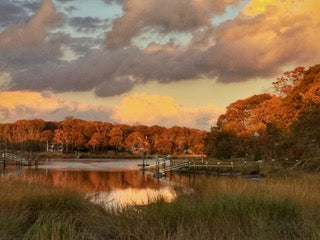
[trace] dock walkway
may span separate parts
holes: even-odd
[[[5,167],[7,165],[8,161],[12,161],[16,163],[16,165],[25,166],[33,166],[35,165],[35,161],[31,161],[31,160],[24,157],[20,155],[14,153],[8,152],[4,152],[0,154],[0,164],[1,164]]]
[[[154,176],[158,177],[165,176],[169,172],[181,172],[194,173],[199,172],[204,173],[208,173],[216,175],[245,175],[253,173],[259,174],[260,172],[262,161],[248,162],[244,160],[242,161],[236,160],[238,161],[204,161],[204,159],[193,160],[191,161],[187,159],[185,160],[180,159],[176,160],[167,159],[161,158],[163,159],[152,159],[157,163],[150,165],[148,164],[148,160],[143,160],[143,164],[138,164],[141,166],[141,170],[146,171],[146,170],[154,172]]]

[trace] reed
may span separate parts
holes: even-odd
[[[128,239],[242,239],[320,239],[320,175],[303,175],[298,177],[268,178],[258,182],[246,179],[218,177],[210,180],[199,178],[197,182],[188,189],[177,189],[178,195],[176,199],[169,203],[161,199],[149,205],[128,207],[123,209],[117,209],[109,210],[93,203],[82,194],[69,189],[57,188],[45,184],[7,180],[0,181],[0,239]]]

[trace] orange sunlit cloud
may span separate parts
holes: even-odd
[[[9,110],[13,110],[14,109],[18,106],[31,108],[33,109],[37,109],[40,111],[49,111],[56,110],[63,102],[57,98],[52,95],[45,96],[38,92],[17,91],[15,92],[0,92],[0,97],[1,101],[0,103],[0,107],[5,108]]]
[[[0,121],[5,122],[10,122],[21,119],[43,118],[46,120],[56,119],[61,120],[66,116],[71,115],[85,119],[92,120],[98,115],[99,119],[94,120],[109,121],[128,124],[133,124],[138,123],[148,125],[153,125],[155,124],[169,127],[176,125],[198,128],[209,129],[215,122],[219,114],[221,114],[222,110],[212,105],[209,105],[204,107],[184,106],[179,105],[173,97],[157,95],[141,94],[136,94],[130,95],[122,99],[119,103],[112,107],[108,107],[99,105],[85,104],[76,103],[71,101],[62,100],[50,92],[45,93],[22,91],[15,92],[0,92]],[[92,118],[87,118],[92,114]]]
[[[39,93],[41,92],[19,91],[10,92],[8,91],[0,92],[0,122],[12,122],[21,119],[27,119],[42,118],[46,120],[62,120],[66,116],[71,115],[75,115],[75,117],[85,117],[88,119],[93,119],[96,117],[102,119],[108,120],[109,109],[105,107],[78,103],[61,99],[49,92]]]
[[[222,113],[222,110],[212,105],[204,106],[206,107],[183,106],[178,104],[173,97],[147,94],[134,94],[122,99],[122,100],[118,105],[114,107],[112,116],[116,121],[126,123],[140,123],[150,125],[157,124],[165,126],[169,126],[178,125],[192,127],[200,126],[209,128],[209,126],[213,125],[218,115]]]

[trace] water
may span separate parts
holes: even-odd
[[[55,186],[72,188],[84,193],[94,202],[101,203],[108,207],[123,207],[133,205],[142,205],[147,204],[161,197],[166,201],[172,201],[176,196],[176,186],[186,186],[190,179],[184,175],[174,174],[163,179],[154,178],[151,173],[141,171],[137,165],[142,160],[85,160],[56,160],[52,161],[48,161],[36,168],[25,168],[19,169],[13,168],[9,168],[4,177],[17,177],[29,181],[42,182],[49,183]]]

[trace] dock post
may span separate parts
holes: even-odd
[[[262,164],[263,163],[259,163],[259,174],[261,172]]]
[[[217,174],[219,177],[220,173],[220,162],[217,162]]]
[[[29,168],[30,168],[32,164],[31,163],[32,155],[31,157],[31,152],[29,152],[29,155],[27,157],[27,163]]]
[[[3,171],[5,171],[6,165],[6,156],[7,155],[3,154]]]
[[[160,162],[158,158],[156,163],[157,165],[157,172],[159,178],[160,172]]]
[[[262,163],[259,159],[258,164],[258,172],[260,175],[261,171],[261,163]]]
[[[233,162],[229,163],[231,164],[231,176],[234,176],[234,167]]]
[[[244,175],[247,175],[247,161],[244,161]]]
[[[5,154],[3,153],[1,153],[0,159],[2,160],[2,164],[3,170],[2,168],[1,176],[4,177],[6,172],[5,173],[6,163]]]
[[[274,171],[275,167],[275,159],[272,159],[272,168]]]
[[[38,158],[36,156],[35,161],[35,167],[38,168]]]
[[[203,165],[204,163],[204,161],[203,152],[201,152],[201,161]]]

